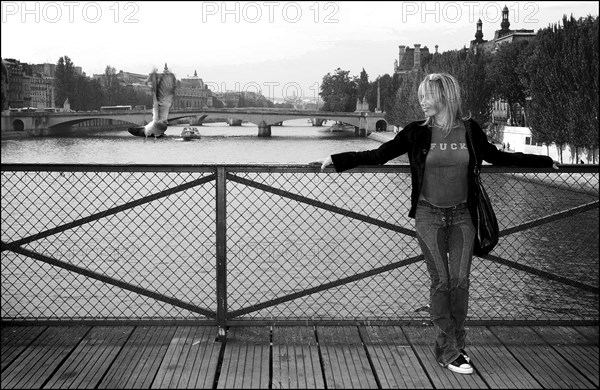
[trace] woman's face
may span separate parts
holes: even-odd
[[[436,115],[436,114],[440,112],[438,105],[435,100],[431,91],[425,88],[421,97],[420,101],[420,105],[426,117],[432,117]]]

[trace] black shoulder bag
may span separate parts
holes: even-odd
[[[481,182],[480,173],[476,160],[474,166],[475,196],[476,208],[475,225],[476,231],[474,247],[474,254],[478,256],[484,256],[490,253],[492,249],[496,246],[499,240],[499,228],[495,214],[490,200]],[[470,142],[473,156],[476,156],[474,150],[472,133],[471,132],[470,123],[464,122]]]

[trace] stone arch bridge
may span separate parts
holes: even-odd
[[[246,121],[258,125],[258,136],[271,136],[271,126],[292,119],[332,120],[353,126],[357,135],[364,136],[374,131],[387,129],[387,122],[384,118],[385,113],[361,112],[333,112],[259,108],[241,108],[237,109],[224,108],[218,109],[176,110],[170,111],[168,118],[170,122],[180,119],[188,118],[201,121],[208,117],[223,118]],[[94,119],[110,119],[128,122],[135,126],[145,125],[152,120],[152,112],[148,110],[129,110],[125,111],[59,112],[12,112],[8,115],[2,114],[2,130],[23,131],[33,135],[44,135],[58,132],[78,123]]]

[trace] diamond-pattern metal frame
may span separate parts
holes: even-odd
[[[179,165],[175,166],[113,165],[42,165],[10,164],[1,166],[2,207],[1,308],[2,320],[144,320],[149,319],[215,321],[221,326],[234,323],[313,322],[379,322],[392,323],[428,321],[429,278],[414,232],[414,220],[407,217],[410,204],[410,172],[408,166],[361,167],[341,174],[312,167],[284,165]],[[598,322],[598,167],[562,166],[560,170],[484,167],[481,174],[499,218],[501,241],[490,255],[472,260],[469,321],[486,323],[561,322]]]
[[[20,319],[157,319],[171,318],[206,319],[216,317],[214,252],[215,228],[214,201],[214,173],[209,167],[191,171],[145,167],[91,166],[25,167],[20,171],[2,171],[2,317]]]

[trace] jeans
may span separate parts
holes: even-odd
[[[464,327],[468,309],[469,283],[469,277],[474,243],[475,231],[466,203],[446,208],[439,208],[422,200],[418,202],[416,213],[416,234],[425,259],[431,282],[430,293],[430,311],[431,319],[436,329],[435,358],[441,365],[447,365],[459,356],[459,349],[464,348],[466,333]]]

